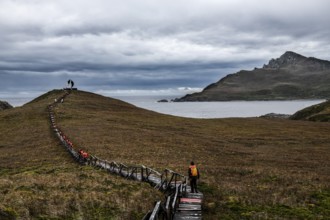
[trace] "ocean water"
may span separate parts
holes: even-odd
[[[158,100],[163,99],[171,100],[179,96],[113,96],[111,97],[116,98],[132,104],[138,107],[161,113],[171,115],[192,118],[217,118],[240,117],[256,117],[270,113],[287,114],[292,114],[299,110],[309,106],[323,102],[324,100],[304,100],[282,101],[237,101],[215,102],[175,102],[159,103]],[[32,100],[32,97],[7,97],[5,100],[15,107],[20,106]]]
[[[157,112],[171,115],[192,118],[218,118],[241,117],[256,117],[270,113],[287,114],[292,114],[300,110],[309,106],[323,102],[324,100],[304,100],[282,101],[234,101],[212,102],[157,102],[157,100],[164,99],[170,100],[176,97],[138,96],[132,97],[126,96],[117,96],[116,98],[130,103],[138,107],[139,107]]]

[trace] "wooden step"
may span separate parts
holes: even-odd
[[[187,193],[183,196],[187,198],[199,199],[203,199],[203,194],[201,193]]]
[[[188,219],[195,220],[202,219],[202,214],[201,212],[191,211],[181,211],[183,212],[179,212],[175,213],[174,217],[172,218],[175,220],[184,220]]]
[[[200,220],[203,218],[200,216],[187,216],[181,215],[183,216],[174,216],[173,220]]]
[[[197,205],[185,204],[179,204],[179,208],[178,206],[177,211],[201,211],[201,205]]]
[[[187,216],[200,216],[202,215],[202,211],[197,211],[185,210],[181,210],[183,211],[179,211],[175,213],[175,216],[184,216],[182,215]]]
[[[196,209],[194,208],[201,209],[201,204],[195,204],[185,203],[181,203],[180,205],[179,203],[179,208],[193,208]]]
[[[202,199],[194,198],[181,198],[180,201],[180,203],[202,203]]]

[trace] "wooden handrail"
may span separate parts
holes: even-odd
[[[158,201],[155,206],[153,210],[149,219],[149,220],[153,220],[157,219],[157,217],[161,207],[161,201]]]

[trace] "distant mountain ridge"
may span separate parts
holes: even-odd
[[[330,61],[322,60],[312,57],[307,58],[307,57],[301,55],[290,51],[289,51],[285,53],[279,58],[275,59],[271,59],[268,64],[263,66],[264,69],[274,69],[285,68],[291,66],[293,66],[302,65],[310,68],[310,70],[322,70],[329,69],[330,67]]]
[[[326,99],[330,97],[330,61],[318,59],[313,57],[306,57],[291,51],[287,51],[283,55],[276,59],[272,59],[261,68],[256,68],[251,71],[242,70],[236,73],[228,75],[221,79],[217,82],[209,85],[201,92],[187,95],[181,98],[176,99],[173,101],[219,101],[242,100],[282,100],[305,99]]]

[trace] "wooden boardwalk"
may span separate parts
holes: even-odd
[[[188,219],[195,220],[202,219],[202,208],[203,194],[201,193],[196,193],[184,192],[178,202],[178,206],[175,211],[173,219],[176,220],[184,220]]]
[[[187,182],[187,177],[166,168],[163,172],[159,172],[149,167],[143,166],[127,166],[124,164],[115,162],[115,161],[110,162],[106,160],[103,160],[93,155],[88,154],[88,157],[84,157],[82,153],[77,151],[78,148],[71,142],[69,138],[58,126],[56,122],[55,112],[54,112],[57,105],[62,103],[63,101],[71,92],[70,90],[66,90],[62,96],[56,99],[53,104],[48,105],[48,109],[51,126],[55,134],[68,152],[69,152],[76,161],[83,165],[88,165],[103,169],[110,173],[119,175],[125,178],[149,183],[150,185],[159,190],[163,191],[166,196],[164,201],[157,201],[153,209],[148,212],[143,219],[155,220],[156,219],[169,219],[182,220],[189,219],[193,220],[202,219],[202,211],[203,193],[190,193],[190,187]]]

